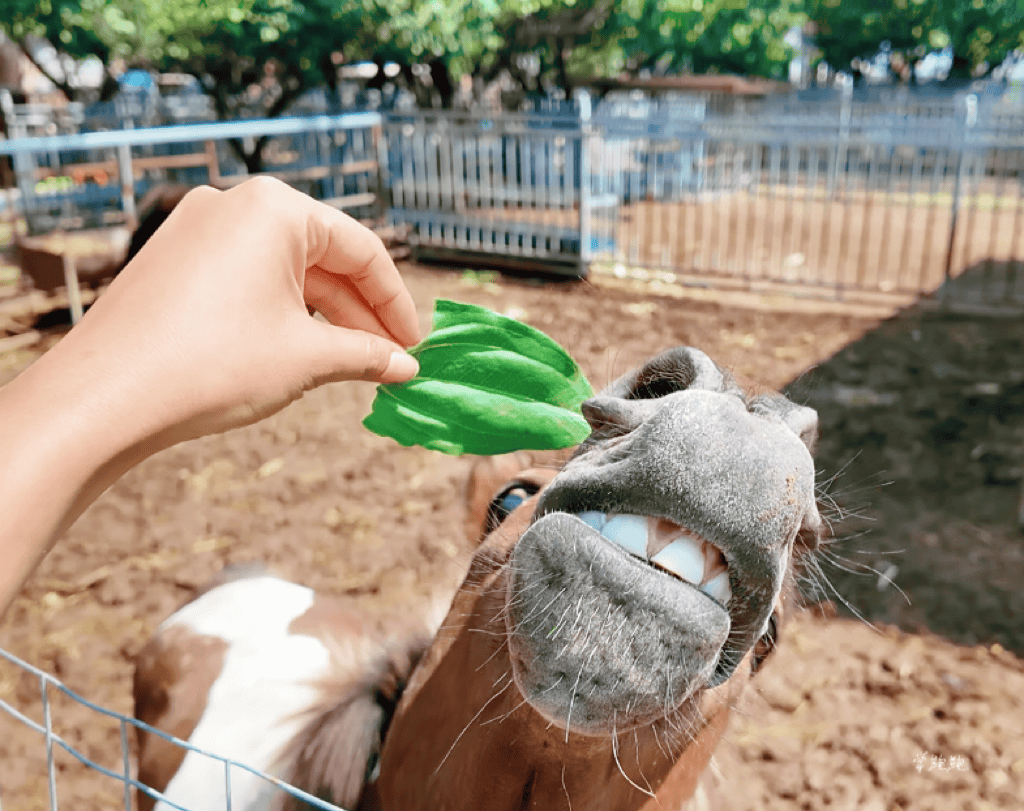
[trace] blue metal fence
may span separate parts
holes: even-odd
[[[939,115],[920,116],[925,108],[856,104],[847,96],[821,110],[803,104],[711,115],[697,102],[656,103],[628,98],[604,102],[591,112],[589,100],[530,113],[488,116],[418,113],[389,118],[385,126],[395,219],[410,226],[412,245],[421,257],[439,256],[468,264],[487,261],[630,279],[656,279],[668,285],[737,288],[890,303],[932,293],[964,304],[1024,306],[1024,119],[1019,111],[969,93],[943,103]]]
[[[244,168],[227,147],[228,140],[252,141],[259,138],[271,139],[264,152],[267,173],[276,175],[326,201],[359,214],[381,213],[378,155],[382,118],[375,113],[328,115],[79,132],[0,140],[0,156],[11,156],[17,181],[17,205],[33,233],[59,228],[79,228],[133,220],[136,200],[157,182],[232,184],[248,176]]]
[[[516,265],[575,275],[593,272],[620,278],[657,278],[668,284],[797,291],[818,297],[889,300],[936,292],[1014,307],[1023,302],[1024,112],[992,94],[967,94],[933,103],[886,104],[841,92],[819,102],[769,100],[721,114],[700,99],[611,97],[593,105],[588,95],[526,113],[475,114],[431,111],[320,116],[75,134],[0,142],[0,155],[14,155],[23,207],[35,231],[131,219],[134,199],[156,181],[228,182],[246,175],[225,145],[228,139],[270,137],[266,168],[316,196],[365,216],[389,211],[392,222],[407,229],[414,255],[468,264]]]

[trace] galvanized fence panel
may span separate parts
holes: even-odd
[[[577,117],[516,115],[486,116],[433,113],[390,116],[384,128],[389,184],[392,201],[391,216],[395,223],[407,227],[411,244],[417,256],[537,266],[576,274],[583,259],[580,241],[580,173],[585,133]]]
[[[0,153],[13,155],[24,209],[34,230],[99,224],[132,218],[134,197],[156,182],[228,182],[245,175],[225,140],[267,138],[266,169],[314,195],[366,217],[381,209],[382,179],[387,183],[392,220],[408,227],[415,254],[471,263],[517,264],[573,274],[591,271],[629,277],[654,274],[671,283],[731,287],[784,287],[811,295],[847,298],[904,297],[937,291],[948,300],[1010,305],[1021,302],[1021,173],[1024,113],[971,94],[953,100],[891,104],[839,101],[743,106],[731,115],[710,115],[701,100],[613,98],[589,113],[589,102],[531,114],[476,115],[430,112],[375,117],[384,127],[340,124],[331,116],[268,122],[246,122],[102,133],[83,133],[0,142]]]
[[[1024,114],[995,107],[992,101],[968,95],[939,102],[853,103],[847,96],[832,104],[779,106],[708,116],[704,103],[617,98],[589,114],[589,102],[569,116],[565,104],[553,112],[484,116],[426,113],[393,116],[385,126],[396,221],[410,225],[417,254],[467,262],[489,261],[632,278],[657,278],[672,284],[781,290],[831,298],[887,301],[934,293],[948,300],[1024,305],[1020,266],[1024,256],[1020,224]]]
[[[42,790],[7,794],[7,787],[0,785],[0,809],[6,799],[17,800],[18,805],[10,807],[44,807],[52,811],[60,810],[61,782],[74,775],[76,765],[110,779],[113,789],[95,798],[111,808],[118,806],[133,811],[132,793],[144,794],[179,811],[192,811],[169,800],[159,791],[139,782],[133,763],[133,737],[139,730],[155,735],[187,753],[192,752],[216,765],[224,774],[222,791],[224,811],[232,810],[232,791],[244,780],[260,786],[261,798],[274,808],[286,796],[298,799],[309,807],[329,811],[346,811],[341,808],[287,783],[276,776],[259,771],[243,763],[205,751],[138,720],[99,706],[80,696],[54,677],[0,648],[0,676],[7,670],[16,676],[20,708],[0,697],[0,721],[19,723],[39,736],[40,767],[46,771]],[[117,741],[115,746],[96,746],[84,741],[80,731],[68,728],[61,720],[61,710],[73,703],[89,710],[95,727],[111,729],[106,742]]]

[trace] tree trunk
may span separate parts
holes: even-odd
[[[74,89],[65,81],[58,80],[56,77],[49,73],[47,69],[35,59],[34,55],[23,40],[19,40],[17,44],[25,55],[32,63],[43,75],[47,79],[52,82],[68,101],[74,101]],[[57,48],[58,55],[61,49]]]
[[[325,53],[318,64],[325,83],[330,92],[330,96],[328,100],[328,108],[330,113],[336,114],[341,112],[341,102],[338,87],[338,69],[331,58],[330,53]]]
[[[968,58],[959,54],[954,54],[952,64],[948,78],[955,79],[968,79],[972,78],[971,71],[971,65]]]
[[[429,63],[431,79],[440,96],[441,105],[443,109],[450,109],[453,103],[455,90],[448,68],[444,61],[440,59],[435,59]]]
[[[559,85],[565,93],[566,99],[571,99],[573,90],[572,83],[567,70],[566,53],[571,50],[574,43],[574,37],[569,37],[561,38],[553,37],[550,44],[554,54]]]

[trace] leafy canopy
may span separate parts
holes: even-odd
[[[824,60],[837,69],[846,69],[853,59],[871,57],[883,42],[889,42],[892,50],[912,62],[931,50],[951,48],[954,60],[952,75],[964,77],[982,74],[997,66],[1015,49],[1024,47],[1024,3],[1016,0],[841,0],[807,0],[807,12],[817,29],[815,40]]]

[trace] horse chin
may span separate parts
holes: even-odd
[[[518,690],[538,713],[560,728],[584,735],[605,735],[672,716],[711,683],[730,630],[730,615],[721,605],[693,586],[626,553],[574,516],[557,512],[541,516],[522,536],[512,554],[508,582],[506,622],[513,674]]]

